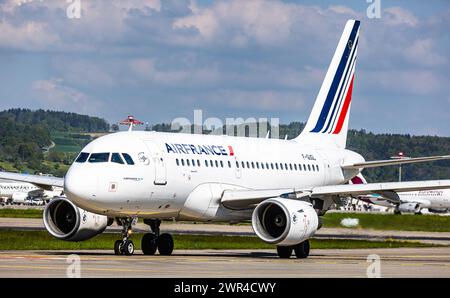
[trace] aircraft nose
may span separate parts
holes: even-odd
[[[66,196],[73,202],[79,206],[89,205],[89,202],[95,198],[97,189],[97,178],[93,172],[86,169],[81,168],[83,167],[70,167],[65,177],[64,184],[64,188]]]

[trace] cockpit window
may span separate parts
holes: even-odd
[[[123,156],[127,164],[132,165],[134,165],[134,162],[130,155],[126,153],[122,153]]]
[[[88,160],[89,153],[83,152],[81,152],[78,157],[75,161],[75,162],[82,163],[86,162],[87,158]]]
[[[108,162],[109,158],[109,153],[92,153],[90,156],[88,161],[91,163],[97,163],[104,162]]]
[[[124,164],[124,162],[122,158],[119,153],[112,153],[111,162],[120,164]]]

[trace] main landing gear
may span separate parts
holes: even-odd
[[[157,249],[161,255],[171,255],[173,251],[174,245],[173,239],[171,235],[167,233],[160,234],[160,228],[161,220],[157,219],[144,219],[144,223],[150,226],[152,233],[147,233],[143,236],[142,240],[141,245],[142,250],[145,255],[154,255]]]
[[[277,246],[277,252],[279,257],[282,258],[290,258],[292,254],[293,250],[294,251],[297,258],[307,258],[309,255],[310,249],[310,245],[309,240],[305,240],[305,241],[293,246]]]
[[[157,219],[144,219],[144,223],[150,226],[152,232],[144,234],[142,239],[141,246],[144,255],[154,255],[158,249],[160,255],[171,255],[173,251],[174,245],[173,239],[171,235],[167,233],[160,234],[160,228],[161,220]],[[134,244],[129,238],[132,232],[133,218],[119,218],[118,221],[122,226],[122,240],[117,240],[114,245],[114,253],[117,255],[133,255],[135,250]]]

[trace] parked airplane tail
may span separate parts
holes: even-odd
[[[360,21],[354,20],[348,20],[340,40],[321,87],[306,125],[302,133],[294,140],[303,143],[320,146],[332,146],[345,149],[350,109],[356,60],[359,36]]]

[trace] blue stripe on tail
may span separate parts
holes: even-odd
[[[323,107],[315,127],[311,132],[320,132],[323,128],[328,115],[336,93],[338,87],[349,58],[352,47],[346,47],[340,61],[339,65],[328,93]],[[349,39],[347,45],[350,41],[353,42],[360,25],[360,21],[356,21],[350,35]]]

